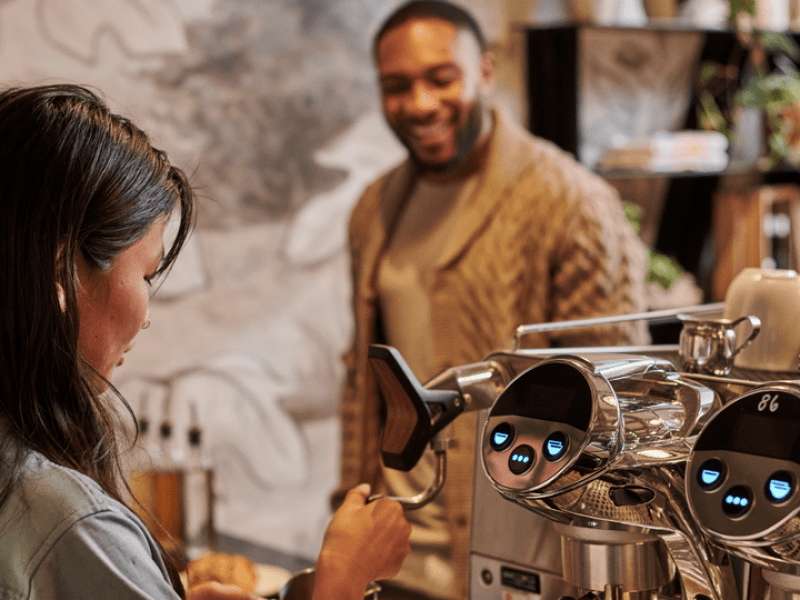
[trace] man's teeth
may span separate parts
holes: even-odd
[[[430,125],[420,126],[415,126],[411,128],[412,135],[419,138],[429,137],[441,134],[446,129],[446,124],[442,122],[438,122]]]

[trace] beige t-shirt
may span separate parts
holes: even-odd
[[[412,193],[400,218],[379,269],[378,284],[383,321],[388,343],[398,349],[417,378],[423,383],[436,374],[435,352],[431,335],[432,323],[429,297],[434,273],[450,239],[459,235],[459,219],[473,198],[478,179],[477,175],[465,180],[446,184],[438,184],[420,179]],[[435,500],[421,509],[406,512],[412,527],[412,552],[395,580],[406,586],[442,597],[451,597],[453,593],[453,575],[449,560],[450,535],[446,525],[445,506],[446,487]],[[389,496],[412,497],[427,488],[433,480],[434,453],[427,451],[415,468],[408,472],[384,469],[384,478]]]

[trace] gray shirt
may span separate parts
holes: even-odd
[[[171,586],[167,572],[155,542],[141,521],[126,507],[109,496],[91,479],[73,470],[58,466],[36,453],[30,453],[24,464],[21,482],[0,509],[0,600],[101,599],[178,599]]]

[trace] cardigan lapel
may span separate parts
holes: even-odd
[[[378,205],[366,225],[369,234],[366,238],[368,244],[362,248],[363,276],[360,283],[362,297],[373,299],[377,298],[377,277],[379,265],[399,219],[400,214],[410,194],[416,179],[415,167],[407,160],[388,173],[383,184],[376,189],[377,196],[373,201]]]
[[[474,238],[493,214],[498,210],[502,210],[501,202],[516,180],[527,161],[519,159],[526,155],[527,144],[522,130],[509,121],[501,111],[493,109],[494,125],[489,144],[486,166],[480,176],[477,188],[474,193],[474,200],[458,219],[457,224],[437,263],[437,267],[441,269],[446,267],[460,255],[464,248],[469,246]]]

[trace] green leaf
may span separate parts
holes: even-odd
[[[699,76],[699,80],[701,85],[708,85],[717,75],[721,69],[720,65],[712,62],[706,62],[701,65]]]
[[[795,75],[788,75],[779,73],[769,75],[754,77],[750,79],[747,85],[736,94],[735,101],[739,106],[754,108],[769,109],[800,100],[800,78]]]
[[[638,236],[641,226],[642,209],[640,206],[629,201],[623,201],[622,204],[625,218],[631,227]]]
[[[763,108],[765,105],[765,95],[762,83],[760,78],[752,78],[745,87],[737,92],[735,98],[735,103],[740,106],[751,108]]]
[[[756,0],[730,0],[730,18],[734,21],[737,14],[741,12],[744,12],[754,16],[756,15]]]
[[[647,281],[656,283],[668,291],[675,283],[682,276],[684,272],[680,265],[668,257],[653,250],[648,247],[648,266]]]
[[[772,31],[762,31],[759,37],[759,41],[765,49],[784,53],[796,60],[800,59],[800,48],[793,38],[783,33]]]

